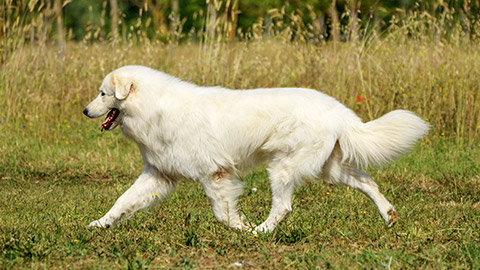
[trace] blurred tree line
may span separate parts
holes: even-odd
[[[141,34],[146,38],[175,39],[180,40],[186,37],[197,38],[212,36],[219,32],[225,37],[233,39],[248,33],[261,32],[268,35],[272,26],[282,29],[282,24],[292,26],[293,30],[303,28],[325,40],[342,40],[358,38],[363,30],[375,29],[381,31],[385,29],[394,21],[420,13],[434,18],[448,15],[449,19],[460,24],[467,34],[475,36],[472,25],[479,23],[480,0],[428,0],[424,1],[412,0],[246,0],[2,0],[2,16],[0,20],[0,36],[7,36],[19,31],[25,39],[48,39],[53,38],[61,42],[65,40],[83,40],[128,39],[129,35],[137,36]]]

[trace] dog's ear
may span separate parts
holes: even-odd
[[[127,98],[130,93],[134,91],[135,87],[133,81],[129,80],[117,75],[113,75],[112,77],[112,81],[114,86],[115,92],[115,97],[120,100],[123,100]]]

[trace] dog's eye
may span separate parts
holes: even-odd
[[[102,91],[101,93],[100,91],[100,95],[103,96],[106,94]]]

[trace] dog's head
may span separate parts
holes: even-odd
[[[83,113],[90,118],[97,118],[107,114],[107,117],[101,125],[101,131],[105,130],[109,131],[112,130],[122,123],[123,115],[123,106],[122,106],[129,96],[135,91],[136,87],[134,80],[133,70],[128,67],[124,67],[116,70],[107,75],[104,79],[99,89],[99,95],[84,109]]]

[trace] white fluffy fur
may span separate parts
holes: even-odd
[[[243,186],[238,176],[253,169],[262,162],[266,162],[273,193],[272,209],[266,221],[253,230],[258,231],[273,231],[275,227],[291,210],[291,200],[294,190],[306,179],[322,178],[328,182],[348,185],[363,192],[376,204],[383,219],[389,226],[396,222],[396,215],[392,206],[378,190],[377,186],[369,176],[360,172],[357,167],[384,164],[408,151],[428,131],[428,124],[411,112],[401,110],[393,111],[374,121],[364,123],[349,109],[331,97],[314,90],[295,88],[260,89],[248,90],[231,90],[219,87],[199,87],[152,69],[140,66],[125,66],[107,75],[100,88],[101,93],[83,112],[90,117],[99,117],[114,107],[120,111],[120,115],[110,129],[120,126],[124,134],[138,144],[145,166],[144,171],[130,189],[123,194],[105,216],[91,223],[90,226],[105,227],[112,225],[124,215],[130,216],[136,211],[164,198],[174,189],[178,179],[183,178],[196,180],[202,184],[211,204],[215,216],[219,221],[239,229],[248,229],[250,225],[244,223],[237,210],[237,198],[241,195]]]

